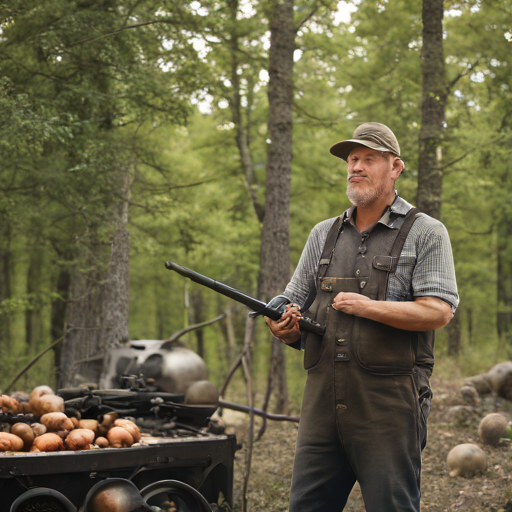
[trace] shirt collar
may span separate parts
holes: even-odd
[[[399,228],[403,222],[403,219],[413,206],[399,196],[395,190],[395,198],[392,204],[385,211],[378,222],[390,228]],[[342,218],[343,223],[349,222],[354,225],[353,217],[356,207],[352,206],[343,213]]]

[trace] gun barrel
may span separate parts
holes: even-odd
[[[243,304],[257,312],[264,310],[267,304],[258,300],[236,289],[219,282],[173,262],[167,261],[165,265],[167,269],[172,270],[189,279],[195,282],[211,289],[219,293]]]

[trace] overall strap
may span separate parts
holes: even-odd
[[[399,258],[403,248],[406,239],[412,226],[417,217],[417,214],[421,211],[417,208],[412,208],[406,215],[405,219],[401,227],[398,235],[395,241],[391,250],[390,256],[393,258]],[[395,267],[396,270],[396,264]]]
[[[323,249],[319,263],[317,274],[318,278],[323,278],[327,272],[332,260],[336,244],[339,237],[343,229],[343,216],[339,216],[333,223],[327,236]]]
[[[386,301],[389,275],[395,272],[397,267],[398,261],[406,239],[419,211],[417,208],[412,208],[406,215],[389,253],[389,255],[380,255],[375,257],[372,263],[374,272],[373,272],[370,286],[376,295],[377,300]]]

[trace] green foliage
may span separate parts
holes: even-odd
[[[267,104],[268,2],[129,2],[120,0],[47,2],[11,0],[0,5],[1,32],[0,47],[0,199],[0,262],[11,265],[0,273],[0,359],[18,367],[35,350],[51,343],[51,312],[59,275],[77,270],[89,276],[92,265],[104,268],[113,229],[112,216],[119,199],[119,171],[129,169],[132,177],[130,208],[131,258],[130,329],[132,338],[165,338],[194,321],[194,305],[185,306],[185,293],[202,296],[205,320],[226,310],[228,302],[164,269],[164,262],[170,259],[250,293],[256,294],[261,226],[248,190],[263,203],[267,144]],[[296,23],[307,20],[298,31],[295,69],[294,148],[290,237],[293,269],[311,229],[320,220],[338,215],[349,205],[345,195],[345,166],[328,152],[330,145],[351,135],[356,126],[369,119],[390,125],[399,139],[407,169],[397,184],[401,196],[415,203],[421,95],[421,2],[361,0],[349,23],[334,22],[334,3],[296,2]],[[505,0],[451,2],[446,8],[444,44],[449,93],[442,153],[444,180],[442,217],[451,235],[461,300],[463,351],[457,363],[463,374],[477,373],[506,356],[497,336],[496,310],[510,307],[498,298],[499,263],[512,253],[503,228],[512,222],[510,175],[512,65],[510,47],[511,9]],[[224,323],[205,328],[205,355],[213,380],[219,385],[231,362]],[[233,109],[238,100],[241,106],[241,124],[248,136],[254,174],[251,184],[242,169]],[[263,386],[268,362],[267,330],[259,321],[254,360],[259,387]],[[287,366],[293,403],[299,402],[304,380],[300,354],[289,350]],[[41,335],[35,347],[24,343],[26,310],[41,314]],[[245,308],[235,308],[233,321],[238,349],[244,334]],[[441,373],[446,352],[446,333],[440,332],[436,348]],[[28,278],[33,254],[40,255],[39,277]],[[184,341],[195,349],[197,337],[189,333]],[[50,356],[41,367],[50,376],[52,363]],[[2,376],[13,373],[3,362]],[[238,79],[239,97],[233,92]]]

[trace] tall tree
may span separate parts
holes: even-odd
[[[296,29],[294,23],[294,0],[273,1],[268,14],[270,33],[269,68],[268,100],[269,104],[268,134],[269,138],[266,178],[265,211],[261,241],[260,294],[267,301],[281,292],[289,281],[290,264],[289,233],[293,114],[293,72]],[[283,343],[273,337],[271,355],[271,378],[275,380],[276,410],[285,413],[288,407],[288,393]]]
[[[423,25],[423,44],[421,54],[421,64],[423,85],[421,109],[421,126],[419,140],[417,205],[423,212],[439,220],[441,213],[441,204],[442,182],[443,176],[441,162],[441,145],[443,139],[447,93],[443,44],[443,26],[444,0],[424,0],[422,13]]]

